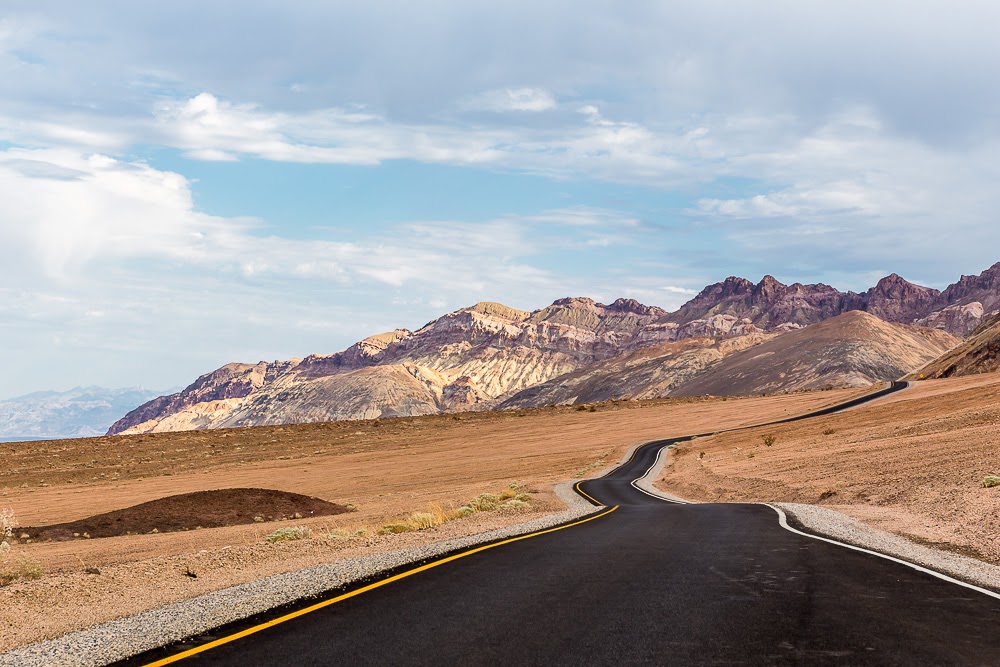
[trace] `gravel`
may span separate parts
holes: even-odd
[[[1000,566],[958,554],[925,546],[894,534],[874,529],[847,515],[824,507],[795,503],[763,503],[769,506],[780,508],[787,516],[794,527],[799,527],[804,531],[897,558],[941,573],[963,582],[1000,593]],[[660,451],[655,464],[645,476],[636,481],[637,486],[655,496],[675,502],[691,502],[665,492],[653,485],[665,464],[668,447]]]
[[[422,561],[450,552],[500,539],[545,529],[592,513],[599,510],[572,491],[573,481],[555,486],[555,492],[568,506],[567,510],[550,516],[474,535],[359,558],[349,559],[273,576],[158,608],[63,636],[16,649],[0,656],[0,667],[64,666],[87,667],[103,665],[203,633],[215,628],[303,598],[313,597],[395,568]]]
[[[995,591],[1000,592],[1000,567],[972,558],[918,544],[905,538],[871,528],[851,517],[824,507],[793,503],[766,503],[784,511],[789,518],[809,532],[898,558],[943,573],[961,581]]]
[[[99,666],[199,634],[297,600],[319,595],[388,570],[429,559],[450,552],[500,539],[545,529],[589,514],[599,510],[573,491],[574,480],[557,485],[554,492],[569,506],[564,512],[480,534],[363,557],[335,562],[266,578],[169,605],[56,638],[16,649],[0,656],[0,667],[69,666]],[[810,532],[906,560],[988,589],[1000,590],[1000,568],[971,558],[922,546],[903,538],[870,528],[848,516],[822,507],[790,503],[773,503],[792,519]],[[664,449],[649,473],[636,483],[646,491],[669,500],[685,502],[652,486],[666,460]],[[640,443],[630,449],[621,460],[627,461]],[[598,477],[615,468],[617,464],[589,477]]]

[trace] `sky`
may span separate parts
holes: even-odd
[[[1000,261],[1000,123],[1000,48],[995,38],[1000,5],[988,2],[737,0],[689,2],[504,2],[174,1],[167,3],[6,0],[0,8],[0,363],[0,398],[79,385],[176,387],[227,362],[273,360],[337,351],[366,336],[399,327],[414,329],[449,311],[489,299],[530,311],[569,295],[607,302],[626,296],[673,310],[708,284],[732,275],[825,284],[861,292],[890,272],[938,289]]]

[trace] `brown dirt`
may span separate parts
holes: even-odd
[[[876,404],[838,414],[797,423],[717,435],[682,444],[670,455],[658,487],[686,498],[705,501],[776,501],[820,504],[848,514],[877,528],[963,553],[974,554],[986,561],[1000,565],[1000,489],[982,489],[983,476],[1000,473],[1000,373],[962,378],[926,381]],[[772,446],[765,445],[766,435],[774,438]]]
[[[253,488],[236,488],[194,492],[175,495],[74,521],[39,527],[22,527],[17,530],[19,541],[54,541],[111,537],[152,533],[162,533],[231,526],[317,516],[328,516],[348,512],[348,508],[318,498],[277,490]]]
[[[19,581],[3,589],[4,605],[0,605],[0,651],[184,598],[293,569],[477,532],[560,509],[551,486],[614,463],[633,445],[652,439],[762,422],[805,412],[858,395],[857,389],[735,399],[707,398],[601,403],[584,410],[568,407],[379,420],[23,443],[0,443],[0,482],[0,508],[11,507],[23,525],[63,523],[176,494],[235,487],[263,487],[288,490],[356,506],[358,511],[334,516],[176,532],[16,545],[11,557],[37,560],[46,574],[39,581]],[[262,537],[279,527],[303,524],[321,536],[338,529],[374,528],[414,511],[461,505],[483,492],[499,492],[515,480],[533,492],[528,513],[482,513],[420,532],[355,540],[313,539],[266,545]],[[189,564],[200,574],[196,579],[183,575]],[[101,575],[84,574],[86,568],[99,568]]]

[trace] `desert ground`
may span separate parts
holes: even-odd
[[[855,389],[734,399],[708,398],[610,402],[595,405],[382,420],[172,433],[42,442],[0,444],[5,466],[0,472],[0,507],[14,510],[19,526],[43,526],[82,519],[177,494],[225,488],[268,488],[312,496],[356,510],[334,516],[256,522],[244,525],[127,535],[118,537],[16,543],[8,557],[9,568],[23,568],[26,575],[1,588],[5,603],[0,609],[0,651],[171,602],[266,576],[326,562],[475,533],[561,510],[551,488],[562,481],[586,476],[616,462],[633,445],[652,439],[759,423],[808,411],[863,393]],[[498,493],[516,482],[530,499],[526,508],[479,513],[416,532],[377,536],[377,528],[414,512],[454,508],[483,493]],[[293,526],[312,528],[313,538],[272,544],[264,538],[275,529]],[[367,528],[365,537],[328,537],[336,531],[351,533]]]
[[[989,475],[1000,475],[1000,372],[962,378],[922,381],[875,404],[842,413],[791,424],[721,434],[685,443],[672,450],[657,487],[695,501],[769,501],[819,504],[855,517],[871,526],[901,535],[923,544],[951,550],[1000,565],[1000,487],[984,488],[982,481]]]

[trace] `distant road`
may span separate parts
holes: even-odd
[[[642,664],[691,665],[1000,665],[1000,600],[890,561],[796,534],[779,527],[777,513],[767,506],[748,504],[675,504],[650,497],[630,484],[651,466],[661,448],[672,440],[641,447],[629,463],[606,477],[581,483],[583,493],[612,508],[585,522],[463,557],[185,658],[178,665],[599,665]],[[126,664],[150,664],[197,644],[147,654]],[[254,625],[252,621],[202,640],[212,641]]]

